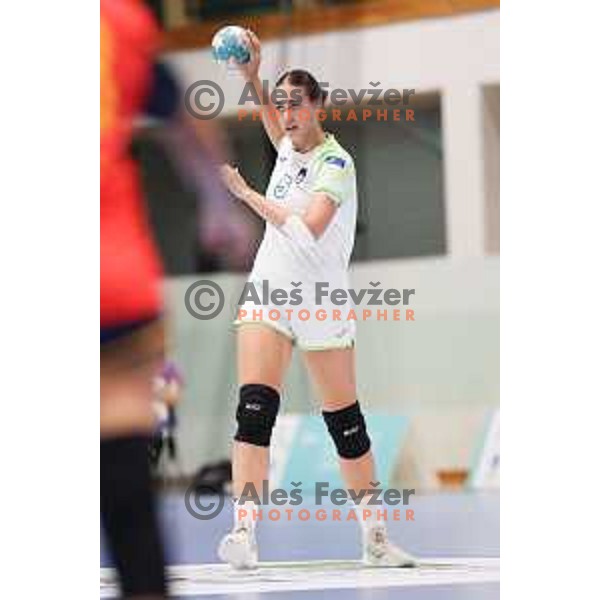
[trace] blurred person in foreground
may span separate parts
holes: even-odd
[[[147,600],[166,598],[164,558],[152,488],[148,449],[156,425],[152,404],[154,378],[164,361],[164,336],[161,262],[150,230],[137,167],[129,151],[138,117],[148,115],[164,124],[170,147],[179,148],[180,167],[188,183],[202,196],[202,184],[212,177],[209,213],[227,217],[221,207],[228,198],[214,186],[219,176],[209,167],[218,162],[217,147],[208,123],[194,123],[181,109],[183,102],[176,81],[167,67],[156,61],[160,40],[160,32],[141,0],[101,0],[101,96],[100,100],[101,156],[101,312],[100,316],[101,394],[100,415],[101,437],[101,518],[124,597]],[[225,217],[222,232],[226,235],[228,223]],[[198,172],[203,174],[204,182],[198,181]]]

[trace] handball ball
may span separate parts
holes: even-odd
[[[250,58],[250,50],[246,41],[246,33],[244,29],[238,26],[226,26],[217,31],[212,40],[212,45],[213,55],[216,60],[226,62],[232,59],[236,62],[242,64],[249,62]]]

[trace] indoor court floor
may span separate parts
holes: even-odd
[[[389,536],[421,560],[416,569],[368,569],[359,567],[360,535],[358,522],[299,520],[295,511],[305,507],[314,516],[316,508],[307,504],[296,508],[291,520],[268,521],[260,523],[258,531],[261,565],[257,571],[237,572],[219,562],[216,552],[218,542],[232,524],[232,505],[227,498],[221,514],[210,520],[200,520],[190,515],[186,509],[183,495],[165,495],[161,502],[161,515],[165,532],[172,590],[175,598],[258,600],[315,600],[321,598],[336,600],[383,600],[389,598],[402,598],[418,600],[490,600],[499,598],[499,495],[495,493],[457,493],[411,496],[410,506],[414,511],[414,521],[388,521]],[[101,557],[100,595],[103,599],[116,597],[113,572],[103,543]]]

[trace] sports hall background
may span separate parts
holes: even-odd
[[[239,123],[235,111],[243,80],[212,60],[209,45],[213,33],[223,24],[244,24],[258,33],[263,45],[262,77],[271,81],[287,66],[306,68],[334,88],[371,88],[370,82],[380,82],[380,88],[416,89],[409,106],[415,110],[415,122],[345,121],[325,124],[355,158],[359,190],[359,220],[352,269],[353,286],[368,287],[370,281],[381,281],[383,287],[414,288],[415,322],[358,322],[357,364],[360,399],[368,414],[404,416],[403,432],[386,451],[393,455],[390,483],[424,492],[498,487],[497,410],[499,406],[499,3],[494,0],[347,1],[275,0],[156,0],[152,5],[167,31],[165,59],[173,66],[186,86],[201,78],[214,80],[225,90],[226,106],[219,120],[231,159],[258,190],[265,191],[274,156],[259,122]],[[231,327],[237,299],[261,237],[261,224],[246,210],[239,208],[241,244],[233,256],[222,257],[197,242],[195,202],[183,188],[149,130],[136,143],[156,231],[169,272],[167,284],[170,354],[183,371],[186,384],[178,411],[179,462],[167,473],[178,478],[192,476],[202,465],[228,457],[236,401],[235,340]],[[196,321],[185,309],[183,297],[188,285],[204,277],[215,280],[225,291],[226,307],[217,319]],[[316,414],[316,400],[297,356],[289,374],[282,414]]]

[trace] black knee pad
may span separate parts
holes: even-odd
[[[371,441],[367,432],[365,420],[357,400],[355,404],[340,410],[331,412],[323,412],[323,416],[327,427],[337,449],[339,456],[346,459],[355,459],[360,457],[367,453],[371,446]]]
[[[268,386],[261,384],[246,384],[240,387],[240,397],[236,415],[238,427],[234,440],[262,447],[269,447],[272,432],[279,409],[280,401],[280,396],[278,391]]]

